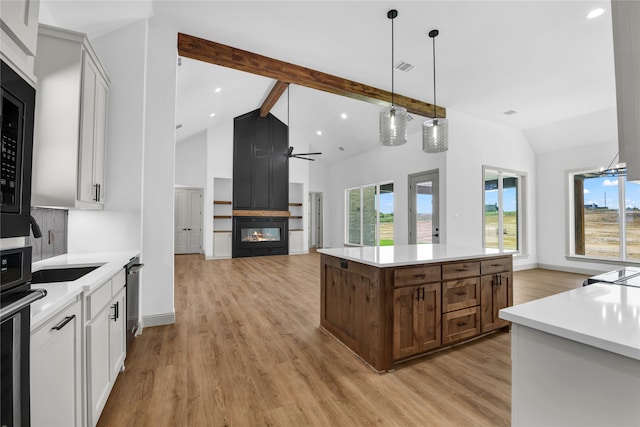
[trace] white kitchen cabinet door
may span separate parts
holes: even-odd
[[[110,318],[109,331],[110,375],[110,381],[115,382],[117,376],[124,366],[125,352],[125,322],[126,316],[125,293],[124,287],[116,296],[111,305],[111,309],[112,313]]]
[[[11,38],[28,56],[36,56],[37,38],[37,33],[39,14],[39,0],[15,0],[13,1],[2,1],[2,15],[1,13],[2,28]]]
[[[81,304],[79,300],[73,303],[54,316],[31,334],[30,374],[31,396],[31,426],[62,427],[83,426],[82,411],[82,336]]]
[[[197,253],[202,253],[202,206],[203,192],[199,189],[175,189],[175,245],[174,249],[176,254]]]
[[[83,51],[82,94],[80,127],[81,125],[80,158],[78,176],[78,199],[84,202],[104,204],[104,174],[106,126],[107,96],[106,82],[101,77],[93,60],[87,53]]]
[[[110,319],[112,311],[111,306],[107,305],[103,310],[98,313],[87,326],[86,332],[87,346],[87,353],[86,357],[87,363],[88,413],[88,421],[90,426],[95,426],[107,400],[111,389],[111,371],[109,359],[110,357]]]

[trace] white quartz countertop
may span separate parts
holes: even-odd
[[[501,255],[509,255],[496,249],[490,249],[479,247],[470,247],[441,244],[422,244],[416,245],[376,246],[318,249],[320,253],[377,267],[390,267],[470,259],[496,256]]]
[[[85,291],[89,292],[113,276],[128,263],[130,259],[138,255],[138,251],[121,251],[117,252],[104,252],[73,254],[65,254],[32,263],[32,272],[50,268],[57,268],[91,266],[100,265],[100,267],[90,272],[77,280],[69,282],[41,283],[31,285],[32,289],[44,289],[48,292],[45,297],[31,304],[31,331],[35,329],[74,299],[78,295]]]
[[[576,289],[500,310],[500,318],[544,332],[635,359],[640,360],[640,288],[613,284],[598,283]]]

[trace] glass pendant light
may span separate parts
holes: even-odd
[[[407,142],[407,112],[406,108],[400,107],[394,105],[394,26],[393,21],[398,15],[397,10],[393,9],[388,11],[387,16],[392,21],[392,49],[391,62],[392,84],[392,95],[391,106],[380,111],[380,143],[385,146],[394,146],[401,145]]]
[[[436,109],[436,76],[435,53],[435,37],[440,33],[436,28],[428,33],[429,37],[433,40],[433,57],[434,101],[433,100],[434,111],[433,118],[425,121],[422,126],[423,142],[423,151],[427,153],[436,153],[448,151],[448,120],[445,118],[437,118]]]

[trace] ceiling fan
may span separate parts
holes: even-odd
[[[294,147],[290,146],[287,151],[286,156],[289,158],[297,158],[311,161],[315,161],[315,159],[306,157],[303,156],[320,155],[323,153],[319,152],[307,153],[293,154]]]

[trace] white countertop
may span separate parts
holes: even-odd
[[[501,255],[510,255],[495,249],[476,247],[455,246],[444,244],[421,244],[417,245],[376,246],[318,249],[319,253],[354,261],[377,267],[390,267],[470,259],[496,256]]]
[[[632,358],[640,361],[640,288],[622,285],[598,283],[500,310],[500,318],[544,332]]]
[[[68,267],[74,267],[98,265],[101,266],[73,282],[64,282],[31,284],[32,289],[43,289],[47,290],[47,296],[31,304],[31,330],[34,330],[83,291],[89,292],[113,276],[128,263],[130,259],[138,255],[138,251],[122,251],[118,252],[103,252],[76,254],[66,254],[32,263],[32,272],[47,268]]]

